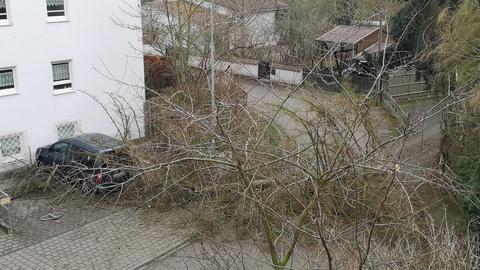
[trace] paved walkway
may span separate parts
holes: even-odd
[[[183,213],[179,211],[164,213],[157,213],[153,211],[142,210],[134,213],[127,211],[116,213],[55,237],[21,249],[0,257],[0,269],[103,269],[135,269],[156,258],[166,254],[190,240],[191,233],[185,229],[179,229],[179,220]]]
[[[14,233],[10,235],[0,235],[0,257],[16,251],[52,238],[111,215],[114,213],[124,210],[125,208],[118,209],[106,204],[101,204],[95,205],[85,203],[85,199],[73,194],[65,201],[59,204],[53,203],[56,197],[51,194],[39,194],[12,200],[11,206],[12,221]],[[64,213],[64,216],[57,220],[49,221],[40,221],[41,217],[56,212]],[[0,218],[6,219],[9,217],[3,209],[0,213]]]

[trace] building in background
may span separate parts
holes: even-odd
[[[321,59],[326,59],[331,56],[333,56],[335,60],[334,64],[339,70],[351,67],[355,61],[364,61],[370,55],[377,55],[395,45],[390,34],[386,31],[386,27],[380,27],[380,23],[377,24],[370,22],[361,23],[352,25],[339,25],[317,38],[318,46],[320,52],[318,56]]]
[[[238,25],[237,29],[234,33],[233,42],[237,47],[252,47],[273,46],[278,44],[285,37],[282,31],[283,20],[288,19],[289,6],[282,1],[278,0],[191,0],[189,1],[198,2],[203,1],[202,5],[208,7],[215,3],[215,10],[220,14],[228,17],[235,21]]]
[[[80,1],[68,0],[0,0],[0,170],[20,162],[29,162],[38,147],[75,134],[98,132],[113,136],[135,138],[143,135],[144,74],[142,44],[141,19],[139,15],[140,0],[84,0]]]
[[[273,46],[279,44],[285,36],[283,20],[288,20],[289,6],[278,0],[244,0],[240,1],[230,0],[154,0],[144,3],[143,10],[146,49],[148,53],[168,55],[175,46],[188,47],[195,54],[203,54],[206,49],[208,50],[210,45],[210,12],[213,2],[215,33],[217,50],[226,50],[231,51]]]

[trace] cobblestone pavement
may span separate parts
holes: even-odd
[[[85,199],[74,193],[69,194],[68,198],[61,203],[55,203],[56,195],[49,193],[41,193],[25,197],[14,199],[10,206],[10,211],[12,215],[12,220],[13,234],[0,236],[0,257],[18,250],[57,236],[94,221],[105,217],[123,209],[119,207],[115,208],[104,204],[98,204],[93,206],[85,203]],[[65,215],[56,221],[40,221],[41,216],[56,212],[60,212]],[[7,218],[5,211],[0,212],[0,218],[5,219]]]
[[[178,229],[182,212],[178,211],[163,213],[157,213],[156,211],[142,210],[133,213],[126,210],[90,223],[55,237],[21,249],[0,257],[0,269],[105,269],[135,269],[154,259],[167,253],[190,240],[190,232],[186,229]]]
[[[169,252],[189,239],[190,231],[176,229],[181,221],[182,211],[177,211],[162,213],[152,210],[140,210],[136,212],[126,207],[107,203],[94,198],[87,200],[83,194],[73,191],[63,198],[60,204],[57,200],[61,194],[52,192],[39,192],[14,199],[11,204],[12,221],[14,232],[9,235],[0,235],[0,270],[20,269],[133,269]],[[0,173],[0,188],[12,194],[12,190],[18,180],[7,178]],[[40,221],[42,216],[59,211],[65,215],[58,220],[48,221]],[[1,213],[0,218],[6,217]]]

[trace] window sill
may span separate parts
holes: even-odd
[[[53,93],[53,95],[57,96],[58,95],[62,95],[66,94],[75,93],[75,90],[74,90],[70,88],[70,89],[55,90]]]
[[[0,90],[0,97],[15,95],[19,94],[21,93],[14,89],[11,90]]]
[[[0,27],[5,26],[11,26],[12,24],[12,22],[8,20],[0,20]]]
[[[67,17],[63,16],[59,16],[57,17],[48,17],[47,19],[47,23],[55,23],[68,22],[71,20]]]

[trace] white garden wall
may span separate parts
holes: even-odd
[[[243,60],[243,64],[241,60],[239,61],[218,61],[216,64],[216,70],[230,74],[248,77],[253,78],[258,78],[258,63],[252,60],[244,61]],[[297,85],[303,83],[303,70],[297,67],[293,68],[289,66],[285,65],[272,65],[272,68],[275,69],[275,75],[270,75],[270,80],[274,82],[288,84]],[[204,62],[201,57],[190,57],[190,64],[194,67],[203,69],[205,67]]]
[[[270,78],[271,78],[271,80],[275,82],[287,84],[298,85],[302,83],[304,78],[303,75],[303,70],[294,70],[296,71],[291,70],[281,69],[275,68],[276,72],[274,76],[273,73]]]

